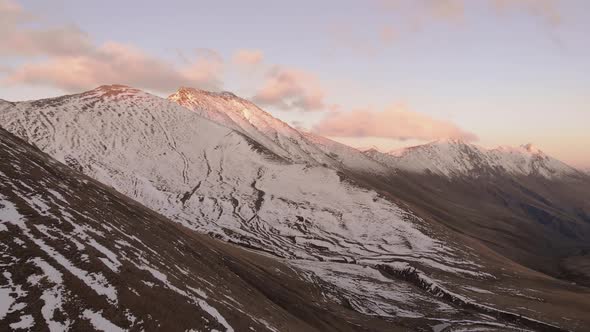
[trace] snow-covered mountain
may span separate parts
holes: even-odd
[[[325,164],[334,164],[333,160],[305,138],[300,132],[261,109],[250,101],[243,99],[230,92],[212,92],[191,88],[184,87],[168,97],[168,99],[195,112],[201,116],[224,126],[235,130],[245,135],[282,158],[292,162],[305,163],[316,165]]]
[[[306,280],[302,272],[273,259],[259,255],[187,230],[108,188],[103,186],[59,163],[0,128],[0,265],[0,331],[188,331],[274,331],[283,330],[306,331],[355,331],[357,327],[346,320],[350,318],[368,326],[386,324],[378,319],[349,310],[339,311],[339,304],[315,291],[320,285]],[[284,299],[280,305],[274,302],[278,298]],[[293,310],[304,306],[307,311]],[[296,292],[298,296],[285,296]]]
[[[174,102],[131,88],[119,86],[105,86],[82,94],[38,101],[17,103],[0,111],[3,127],[24,138],[56,158],[156,210],[192,228],[239,243],[264,249],[284,257],[291,257],[353,260],[367,246],[382,242],[383,235],[387,233],[389,250],[397,254],[414,252],[444,254],[435,241],[419,230],[419,218],[380,197],[377,193],[356,187],[343,181],[334,169],[302,163],[292,163],[265,149],[241,132],[210,121]]]
[[[373,174],[386,176],[391,173],[391,170],[385,165],[364,154],[362,151],[309,132],[303,132],[302,134],[326,154],[339,163],[336,165],[342,165],[342,168],[353,170],[357,172]]]
[[[325,294],[357,312],[403,322],[417,320],[455,325],[500,326],[508,329],[516,325],[551,329],[554,324],[572,326],[584,318],[585,301],[579,300],[577,308],[559,301],[559,296],[548,290],[563,287],[557,280],[543,286],[539,280],[546,278],[499,257],[476,242],[464,240],[461,234],[423,218],[406,206],[368,186],[362,187],[341,172],[342,168],[361,169],[382,179],[391,173],[386,160],[374,160],[356,150],[316,136],[304,134],[275,119],[252,104],[227,93],[214,94],[185,88],[166,100],[125,86],[104,86],[85,93],[43,100],[0,104],[0,125],[38,147],[57,159],[191,229],[284,258],[310,280],[326,285]],[[538,290],[525,290],[512,280],[525,280],[548,292],[543,301],[535,301]],[[549,314],[556,305],[569,315]],[[464,312],[464,306],[484,315]],[[515,298],[516,290],[523,296]]]
[[[580,172],[564,163],[545,154],[531,144],[524,145],[517,148],[507,147],[500,147],[492,149],[488,149],[469,143],[454,139],[437,140],[427,144],[397,150],[387,153],[382,153],[374,149],[365,151],[366,155],[385,164],[394,169],[417,173],[430,173],[449,177],[464,176],[476,176],[495,174],[504,174],[524,176],[534,175],[546,178],[560,178],[566,176],[579,176]]]
[[[358,150],[314,134],[300,131],[279,120],[249,101],[239,97],[230,92],[212,92],[191,88],[181,88],[167,98],[181,105],[208,119],[244,134],[279,156],[289,161],[314,165],[322,165],[338,169],[346,169],[361,172],[375,173],[383,175],[390,172],[386,167],[363,155]]]

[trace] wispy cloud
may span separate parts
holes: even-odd
[[[264,56],[263,52],[261,50],[251,49],[240,49],[234,53],[232,59],[233,63],[239,65],[244,66],[248,66],[257,65],[263,62]]]
[[[73,25],[67,25],[41,28],[35,27],[30,27],[28,23],[35,23],[35,16],[27,12],[16,2],[9,0],[0,0],[0,55],[32,56],[51,55],[66,55],[79,54],[91,51],[93,46],[90,38],[87,34],[77,27]]]
[[[354,110],[349,112],[338,112],[328,113],[326,117],[313,127],[311,131],[325,136],[342,137],[370,137],[389,138],[401,140],[413,139],[428,140],[443,138],[459,138],[468,141],[477,140],[477,136],[447,121],[435,119],[423,114],[409,110],[404,105],[395,105],[380,111],[369,109]]]
[[[318,111],[326,109],[326,105],[324,101],[325,94],[316,75],[312,73],[302,70],[280,66],[273,66],[268,71],[264,82],[254,95],[253,100],[261,105],[275,107],[285,110]]]
[[[455,21],[462,20],[465,15],[465,0],[425,0],[424,2],[427,11],[430,16],[436,19],[451,21]]]
[[[554,25],[560,24],[562,21],[562,15],[559,9],[558,0],[489,0],[495,10],[499,13],[505,13],[511,11],[519,11],[541,18],[547,23]]]
[[[394,27],[388,26],[383,26],[380,31],[380,41],[384,44],[392,44],[398,36],[398,31],[393,28]]]
[[[480,1],[460,0],[377,0],[380,9],[393,11],[402,11],[411,15],[424,23],[430,20],[441,20],[451,22],[455,22],[463,20],[469,12],[467,9],[469,5],[487,5],[497,14],[513,11],[519,11],[524,14],[544,19],[548,23],[552,24],[561,22],[561,13],[559,9],[559,4],[560,0],[484,0]]]
[[[483,0],[479,1],[459,0],[374,0],[377,5],[376,7],[380,14],[387,13],[391,14],[390,22],[386,23],[380,28],[363,27],[363,30],[357,29],[358,25],[354,22],[343,23],[329,26],[328,32],[334,46],[344,50],[350,50],[356,54],[373,56],[403,37],[426,31],[426,26],[443,23],[456,25],[465,22],[469,15],[476,13],[471,7],[480,6],[492,16],[499,16],[516,13],[525,17],[538,19],[549,26],[554,27],[563,21],[559,0]]]
[[[15,84],[19,83],[54,86],[69,91],[78,91],[95,87],[102,84],[119,83],[156,91],[169,92],[180,86],[195,86],[210,89],[218,89],[220,84],[220,76],[223,64],[219,58],[209,56],[197,55],[192,62],[187,65],[180,67],[149,55],[134,47],[128,45],[111,42],[103,45],[86,54],[50,57],[50,59],[36,63],[28,63],[10,72],[5,82]]]

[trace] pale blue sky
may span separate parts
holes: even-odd
[[[584,0],[505,0],[508,5],[502,9],[494,5],[502,0],[471,0],[279,1],[82,1],[58,0],[50,1],[18,1],[24,10],[41,18],[33,24],[40,26],[74,25],[88,34],[97,46],[110,41],[133,46],[154,57],[178,64],[198,48],[206,48],[218,53],[225,62],[221,88],[250,98],[263,83],[266,70],[273,65],[299,69],[315,75],[325,95],[325,104],[338,104],[341,112],[368,107],[377,111],[395,103],[404,103],[411,111],[449,122],[478,136],[483,146],[516,145],[533,142],[543,150],[577,166],[590,167],[590,73],[589,2]],[[1,98],[12,100],[28,99],[61,94],[66,92],[58,86],[21,83],[2,86]],[[330,111],[305,112],[293,110],[285,111],[272,106],[264,108],[286,121],[297,121],[310,129]],[[263,64],[246,72],[230,64],[233,53],[240,49],[259,49],[264,56]],[[335,138],[356,146],[375,145],[385,150],[421,141],[399,141],[387,138]],[[0,68],[14,69],[26,63],[44,60],[46,56],[0,55]],[[383,32],[394,31],[391,40],[384,40]],[[162,96],[174,91],[155,91]]]

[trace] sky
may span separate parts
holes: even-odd
[[[590,40],[589,0],[400,0],[280,1],[262,0],[240,1],[206,1],[184,0],[150,1],[0,0],[0,98],[13,101],[35,99],[85,91],[104,84],[126,84],[165,97],[183,85],[210,90],[226,90],[253,101],[270,113],[300,129],[311,131],[355,147],[374,146],[384,151],[446,138],[458,138],[487,147],[532,143],[545,152],[576,167],[590,168]]]

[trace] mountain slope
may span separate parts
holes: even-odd
[[[302,134],[311,142],[337,162],[342,165],[341,169],[353,171],[359,173],[368,174],[385,175],[390,174],[391,170],[386,166],[367,156],[362,152],[356,149],[312,133],[306,132]]]
[[[490,251],[478,242],[429,219],[421,218],[389,193],[379,193],[370,186],[360,186],[356,178],[343,175],[338,169],[301,161],[316,159],[311,155],[295,162],[290,154],[275,153],[272,146],[254,139],[238,128],[233,129],[214,123],[175,103],[128,87],[106,86],[82,94],[5,105],[0,111],[1,125],[58,159],[191,229],[288,259],[287,264],[304,271],[306,278],[323,285],[326,296],[357,312],[399,322],[415,321],[458,326],[475,324],[493,330],[527,326],[540,330],[561,330],[556,325],[575,330],[588,319],[585,314],[590,305],[584,288],[575,287],[524,268]],[[325,142],[312,149],[325,155],[333,146]],[[335,155],[354,153],[341,146],[336,149]],[[363,157],[363,163],[382,166]]]
[[[83,94],[48,100],[20,103],[1,112],[3,126],[62,161],[107,184],[152,208],[192,228],[236,242],[265,249],[284,257],[313,257],[327,259],[349,260],[363,251],[370,252],[365,246],[379,241],[384,234],[389,234],[391,250],[399,253],[420,251],[425,254],[438,252],[436,241],[419,231],[413,223],[415,217],[369,191],[354,186],[341,179],[336,171],[328,168],[288,163],[238,132],[211,122],[174,103],[133,89],[120,87],[105,87]]]
[[[252,103],[229,92],[215,93],[192,88],[181,88],[176,92],[169,96],[168,100],[172,101],[195,112],[203,117],[244,134],[279,156],[290,161],[301,163],[320,164],[331,164],[333,161],[313,144],[308,141],[301,133],[283,122],[275,118]]]
[[[560,161],[545,154],[530,144],[524,145],[518,148],[504,147],[493,149],[485,149],[476,145],[453,139],[448,139],[394,151],[384,154],[374,150],[369,150],[364,153],[369,156],[386,164],[391,168],[416,173],[430,173],[449,177],[466,176],[474,177],[499,173],[520,176],[538,175],[547,178],[558,178],[566,176],[581,176],[580,172]]]
[[[348,170],[367,173],[384,174],[388,172],[386,168],[363,155],[357,150],[310,133],[301,132],[269,114],[251,102],[241,98],[229,92],[212,92],[191,88],[181,88],[167,99],[195,112],[205,118],[229,128],[236,130],[282,158],[293,163],[304,163],[316,166],[321,165],[340,170]]]
[[[588,258],[590,231],[590,180],[579,171],[547,155],[530,145],[514,148],[503,147],[489,150],[456,140],[446,140],[401,150],[387,154],[372,150],[364,153],[387,165],[398,173],[387,178],[391,183],[386,190],[417,208],[429,211],[431,217],[450,227],[486,243],[494,250],[526,266],[553,276],[589,285],[590,279],[584,267]],[[575,265],[569,257],[574,257]]]
[[[351,311],[322,296],[320,287],[302,279],[299,272],[277,261],[227,245],[180,227],[153,212],[60,164],[0,128],[0,227],[2,272],[0,279],[0,329],[65,330],[153,330],[184,331],[188,329],[234,331],[253,329],[258,331],[363,330],[359,325],[381,329],[393,325]]]

